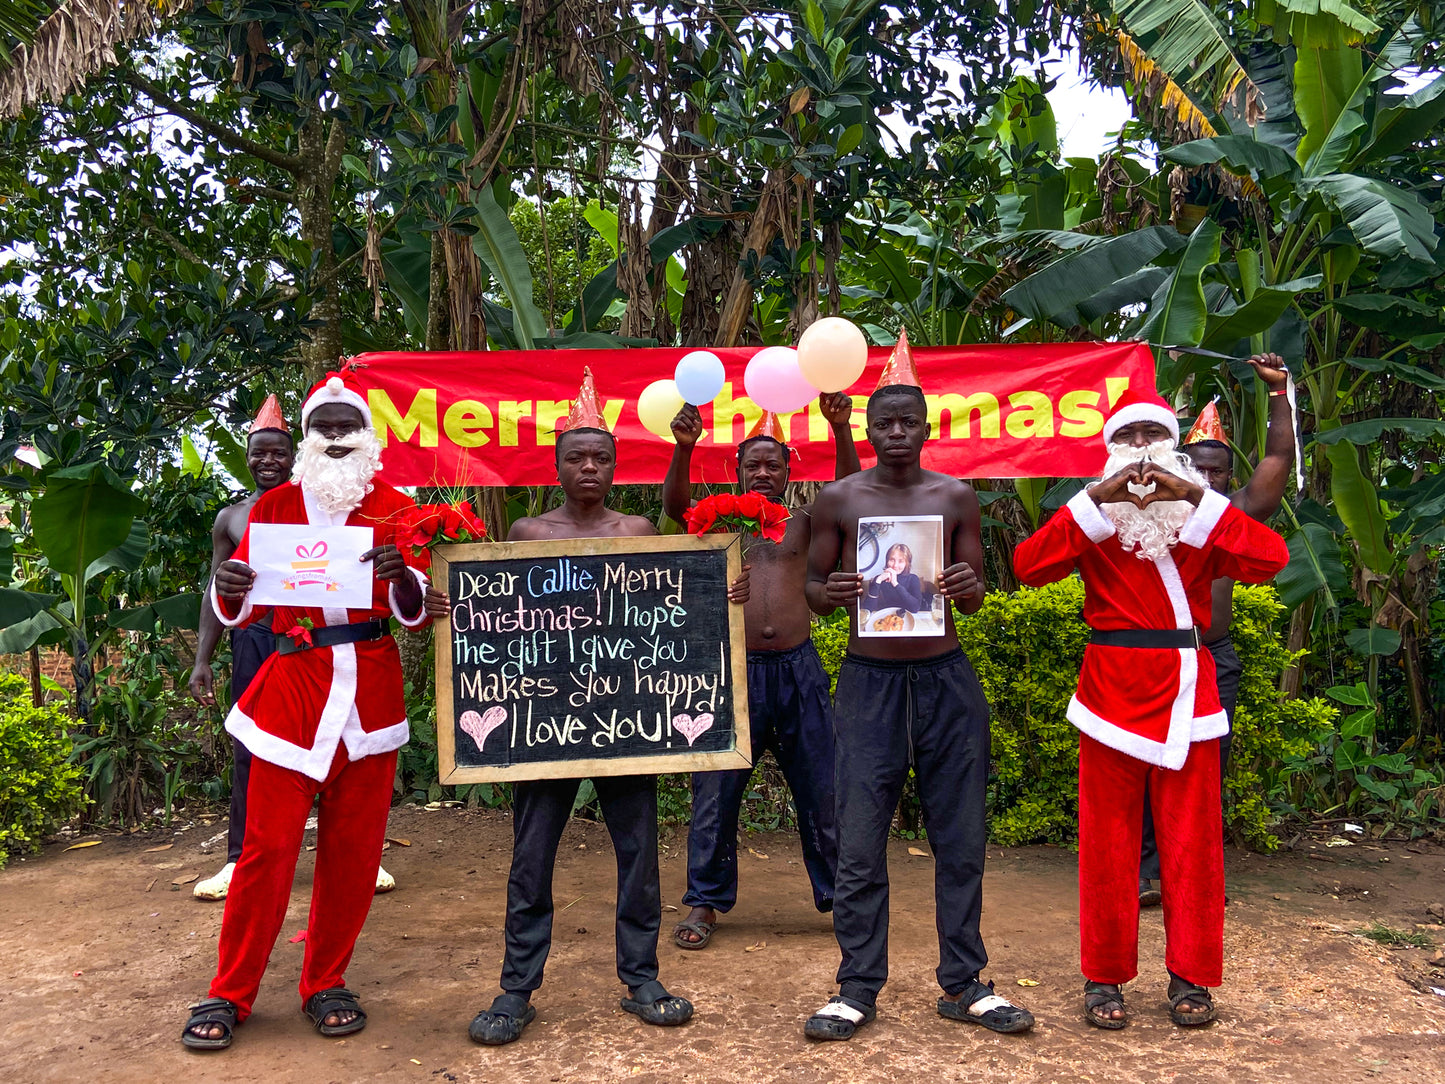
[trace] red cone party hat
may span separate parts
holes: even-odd
[[[889,385],[904,385],[922,388],[912,351],[907,339],[906,328],[901,328],[898,340],[882,371],[875,391]]]
[[[1115,433],[1124,426],[1144,421],[1157,423],[1167,429],[1174,442],[1178,443],[1179,435],[1178,419],[1164,399],[1151,388],[1143,389],[1131,387],[1124,392],[1113,411],[1104,424],[1102,434],[1105,444],[1112,443]]]
[[[356,370],[345,366],[341,370],[329,373],[311,389],[304,402],[301,413],[301,426],[304,434],[307,429],[310,417],[317,407],[331,403],[341,403],[352,407],[360,412],[368,429],[373,426],[372,415],[366,398],[356,378]]]
[[[1185,445],[1204,440],[1226,441],[1225,434],[1215,403],[1211,401],[1201,412],[1184,441]]]
[[[778,415],[771,411],[764,411],[758,422],[745,436],[743,443],[753,439],[763,437],[771,439],[785,446],[787,445],[787,434]]]
[[[264,430],[275,430],[289,434],[290,428],[283,415],[276,394],[269,394],[252,422],[248,431],[248,436]]]
[[[559,431],[565,432],[581,428],[591,428],[610,433],[599,401],[590,367],[584,367],[583,379],[577,395],[572,401],[568,416]]]

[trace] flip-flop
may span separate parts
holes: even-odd
[[[682,921],[676,924],[673,931],[673,941],[677,947],[688,950],[699,950],[706,947],[717,925],[716,921],[711,923],[700,920]],[[690,941],[680,935],[685,931],[694,933],[700,938],[696,941]]]
[[[621,999],[620,1004],[624,1010],[640,1017],[644,1022],[658,1026],[677,1026],[685,1023],[693,1016],[694,1008],[690,1001],[680,996],[669,995],[661,982],[655,979],[638,986],[632,996]]]
[[[209,997],[189,1007],[190,1016],[183,1030],[181,1038],[184,1045],[191,1049],[202,1051],[226,1049],[231,1045],[239,1011],[239,1007],[234,1002],[218,997]],[[204,1025],[219,1025],[225,1032],[219,1039],[194,1034],[192,1029]]]
[[[851,1039],[858,1029],[873,1021],[876,1017],[876,1007],[839,995],[834,995],[823,1008],[814,1013],[805,1023],[804,1032],[807,1038],[820,1041],[843,1041]]]
[[[525,1028],[536,1016],[536,1010],[529,1001],[517,995],[504,993],[495,998],[489,1009],[477,1014],[469,1027],[469,1036],[475,1042],[485,1045],[503,1045],[518,1040]]]
[[[1032,1029],[1036,1020],[1028,1010],[1014,1005],[1005,998],[995,993],[992,982],[985,984],[975,978],[971,987],[966,989],[958,1000],[938,999],[937,1008],[941,1016],[958,1021],[978,1024],[998,1033],[1019,1033]]]
[[[366,1014],[361,1008],[358,996],[345,987],[336,987],[319,991],[306,1000],[302,1010],[312,1023],[318,1033],[326,1037],[340,1037],[356,1033],[366,1028]],[[329,1014],[349,1011],[355,1014],[352,1019],[344,1023],[329,1025],[324,1022]]]

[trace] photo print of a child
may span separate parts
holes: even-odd
[[[859,603],[858,630],[859,636],[943,636],[945,604],[936,580],[942,569],[942,517],[937,515],[859,518],[857,568],[864,577],[865,592]]]

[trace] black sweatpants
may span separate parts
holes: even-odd
[[[841,667],[834,703],[838,857],[833,917],[842,960],[837,976],[842,996],[871,1005],[886,982],[889,898],[886,850],[891,823],[910,767],[914,769],[927,837],[935,859],[935,897],[940,956],[937,977],[946,994],[960,993],[986,965],[987,957],[979,929],[986,839],[985,806],[990,746],[988,705],[971,664],[960,649],[943,655],[910,662],[881,661],[848,654]]]
[[[1204,645],[1214,656],[1219,696],[1230,730],[1219,742],[1221,793],[1226,774],[1231,742],[1233,721],[1243,666],[1228,634],[1221,638]],[[1160,878],[1160,863],[1155,836],[1152,812],[1146,788],[1143,815],[1143,831],[1141,843],[1140,879],[1156,880]]]
[[[247,689],[262,665],[275,651],[275,635],[270,625],[256,624],[230,631],[232,654],[231,675],[231,704],[235,704]],[[240,860],[245,833],[247,796],[252,754],[239,740],[232,738],[233,754],[227,861],[232,864]]]
[[[513,790],[514,849],[509,879],[501,989],[525,996],[542,985],[544,965],[550,950],[554,908],[553,881],[556,853],[582,780],[560,779],[518,782]],[[615,938],[618,978],[632,988],[658,977],[657,944],[661,918],[656,776],[599,777],[593,780],[616,855],[618,874]]]

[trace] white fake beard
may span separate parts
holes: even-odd
[[[1194,511],[1194,506],[1187,501],[1157,501],[1142,509],[1130,503],[1107,503],[1099,506],[1115,526],[1120,544],[1125,551],[1136,550],[1135,555],[1142,560],[1155,560],[1167,555],[1177,542],[1180,531]],[[1173,440],[1164,440],[1142,447],[1119,444],[1108,445],[1109,455],[1102,477],[1106,478],[1136,463],[1151,462],[1159,467],[1207,489],[1208,483],[1189,458],[1177,451]],[[1130,483],[1130,491],[1142,497],[1149,488]]]
[[[364,429],[340,438],[327,438],[318,433],[305,436],[298,446],[292,475],[327,513],[334,515],[341,512],[354,510],[373,489],[372,480],[381,465],[381,444],[373,429]],[[354,450],[340,459],[327,455],[327,448],[346,447]]]

